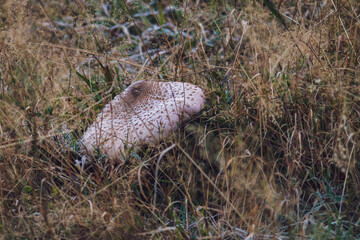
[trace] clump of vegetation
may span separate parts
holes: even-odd
[[[6,0],[0,7],[0,233],[4,239],[56,238],[61,239],[151,239],[272,239],[276,238],[347,239],[360,239],[360,193],[359,136],[360,88],[359,55],[360,51],[359,6],[356,0],[342,1],[203,1],[151,1],[20,1]],[[100,151],[92,163],[82,168],[75,166],[75,160],[81,159],[78,141],[104,105],[133,81],[141,79],[190,82],[202,87],[207,97],[207,103],[201,114],[181,127],[173,136],[156,147],[144,147],[138,151],[128,148],[124,164],[111,164]]]

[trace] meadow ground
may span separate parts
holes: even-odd
[[[1,0],[0,9],[0,239],[334,239],[360,239],[360,164],[359,160],[360,92],[360,3],[356,0],[336,0],[182,1],[65,1],[43,0],[31,1]],[[173,135],[158,146],[144,146],[138,152],[127,148],[123,164],[111,164],[101,152],[95,152],[93,162],[82,169],[74,165],[74,161],[81,158],[78,141],[104,105],[134,80],[187,81],[200,86],[206,94],[206,106],[196,117],[182,125]]]

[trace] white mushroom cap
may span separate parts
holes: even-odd
[[[161,140],[165,138],[173,131],[177,129],[181,122],[187,120],[192,116],[200,111],[205,102],[205,97],[202,89],[190,83],[171,82],[138,81],[129,86],[124,92],[117,96],[105,106],[102,112],[98,114],[97,118],[92,125],[84,134],[82,140],[83,146],[88,153],[92,152],[94,148],[98,148],[109,157],[115,159],[122,159],[125,147],[133,146],[136,148],[142,145],[147,145],[156,144]]]

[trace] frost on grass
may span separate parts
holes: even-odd
[[[98,114],[96,119],[83,136],[82,141],[83,149],[87,154],[91,154],[94,149],[98,149],[109,157],[116,160],[123,159],[124,149],[131,147],[136,148],[141,145],[152,145],[167,137],[172,131],[176,130],[180,123],[187,120],[192,116],[200,111],[204,104],[205,98],[203,91],[198,87],[190,83],[172,82],[138,81],[129,86],[124,92],[117,96],[105,106],[102,112]]]

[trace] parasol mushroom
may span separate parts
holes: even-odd
[[[190,83],[172,82],[138,81],[129,86],[124,92],[117,96],[107,104],[91,126],[87,129],[82,138],[82,147],[87,153],[91,153],[95,147],[99,149],[109,157],[116,160],[123,159],[124,148],[133,146],[135,149],[142,145],[155,145],[165,138],[172,132],[177,129],[181,123],[200,111],[205,102],[205,97],[202,89]]]

